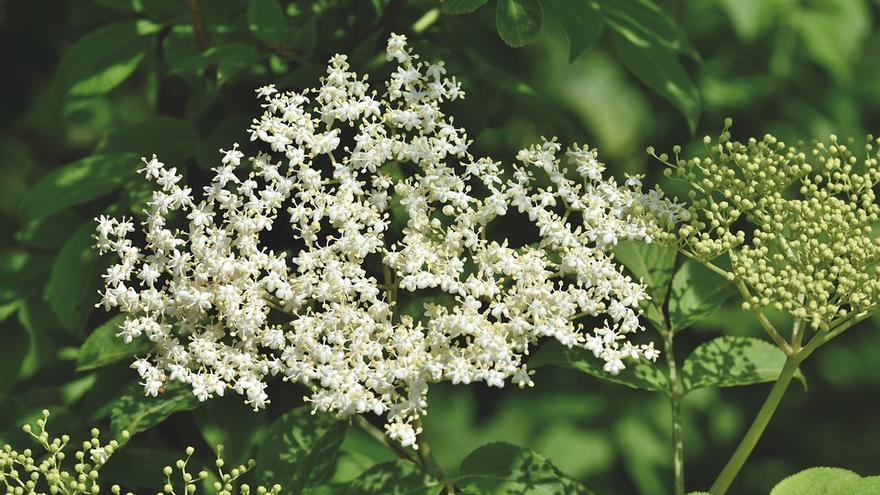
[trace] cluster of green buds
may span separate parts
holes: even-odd
[[[251,486],[245,483],[239,484],[240,478],[256,466],[255,459],[249,459],[246,463],[230,468],[228,472],[224,472],[225,463],[222,457],[223,445],[217,445],[217,456],[215,463],[218,480],[213,482],[211,486],[217,495],[231,495],[238,492],[242,495],[250,495],[252,491]],[[166,481],[162,491],[156,495],[194,495],[197,491],[197,482],[203,482],[210,475],[206,470],[199,471],[196,476],[187,471],[187,466],[194,452],[194,448],[190,446],[185,449],[186,457],[175,461],[175,468],[179,471],[183,489],[175,491],[175,483],[172,478],[176,470],[170,466],[164,466],[163,471]],[[257,495],[279,495],[282,486],[276,484],[269,488],[261,485],[256,487],[255,491]],[[114,487],[114,495],[119,495],[119,491]]]
[[[22,429],[33,438],[42,450],[36,453],[31,449],[17,450],[6,444],[0,452],[0,482],[8,495],[97,495],[101,489],[100,470],[110,458],[130,437],[127,431],[122,431],[121,442],[114,439],[103,445],[99,439],[100,431],[96,428],[91,429],[91,438],[82,443],[82,448],[74,453],[74,462],[71,469],[63,465],[67,457],[64,451],[71,439],[67,434],[52,439],[46,428],[50,413],[43,409],[41,419],[36,420],[35,425],[25,424]],[[217,448],[216,470],[218,480],[209,485],[217,495],[231,495],[236,492],[246,495],[250,495],[252,491],[249,485],[240,483],[240,478],[257,464],[252,458],[244,464],[223,472],[222,445]],[[209,476],[207,471],[201,471],[195,476],[187,471],[187,466],[194,452],[194,447],[186,447],[186,457],[176,461],[175,465],[180,474],[181,491],[175,491],[174,470],[171,466],[164,466],[165,485],[158,495],[194,495],[197,490],[197,483],[205,480]],[[279,495],[282,486],[276,484],[270,488],[259,486],[255,489],[256,495]],[[120,495],[124,492],[119,485],[111,485],[111,492],[115,495]],[[124,495],[133,495],[128,491]]]
[[[735,283],[743,295],[745,308],[759,312],[770,308],[790,314],[793,318],[818,330],[833,330],[862,317],[876,308],[880,297],[880,281],[877,263],[880,258],[880,239],[874,234],[880,215],[875,189],[880,182],[879,152],[880,140],[868,135],[862,158],[853,153],[853,139],[842,142],[833,134],[828,143],[788,145],[769,134],[760,139],[752,138],[743,143],[732,139],[729,131],[732,121],[728,118],[717,142],[705,136],[706,157],[681,158],[681,148],[675,146],[672,159],[667,154],[656,155],[650,147],[647,152],[667,165],[666,176],[690,185],[687,219],[656,238],[674,244],[684,254],[697,259]]]
[[[32,449],[16,450],[9,445],[4,445],[0,454],[0,480],[5,486],[7,495],[39,494],[45,493],[69,495],[88,494],[93,495],[99,493],[99,470],[119,447],[118,440],[112,440],[103,446],[99,438],[100,431],[95,428],[91,430],[91,438],[83,442],[81,449],[75,452],[72,470],[63,466],[67,457],[64,451],[71,439],[68,435],[51,438],[46,428],[49,412],[43,409],[41,418],[36,421],[35,427],[29,424],[23,426],[23,431],[31,436],[44,452],[37,456]],[[128,439],[128,433],[123,431],[123,440]]]

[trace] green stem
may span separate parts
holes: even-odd
[[[801,353],[788,357],[778,378],[774,384],[768,396],[736,450],[723,469],[709,490],[710,495],[722,495],[727,491],[734,479],[741,469],[762,435],[779,404],[783,396],[806,353]]]
[[[673,331],[667,330],[663,332],[664,342],[664,353],[668,368],[669,386],[669,397],[671,405],[672,419],[673,454],[674,495],[684,495],[684,454],[682,400],[682,385],[680,380],[678,366],[674,356],[673,337]]]
[[[367,419],[360,415],[354,415],[353,420],[360,428],[373,438],[393,452],[402,459],[414,462],[416,461],[407,450],[403,449],[400,445],[393,441],[389,440],[387,436],[380,430],[371,424]]]

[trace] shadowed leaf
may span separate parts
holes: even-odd
[[[485,445],[472,452],[462,461],[457,484],[462,488],[464,493],[488,495],[526,494],[585,495],[591,493],[587,488],[564,474],[549,461],[539,454],[509,443],[497,442]]]
[[[528,362],[529,367],[534,368],[550,365],[574,369],[605,380],[633,388],[654,391],[667,391],[667,381],[665,375],[654,365],[643,360],[631,361],[625,361],[626,368],[616,376],[603,370],[604,362],[599,358],[595,357],[593,353],[582,348],[568,348],[554,340],[550,340],[539,349]]]
[[[363,473],[350,483],[343,495],[438,495],[443,488],[443,484],[415,464],[402,460],[396,460],[375,465]]]

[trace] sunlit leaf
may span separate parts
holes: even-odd
[[[827,467],[815,467],[807,469],[782,480],[771,490],[770,495],[819,495],[844,494],[838,489],[860,479],[859,475],[847,469]],[[868,495],[867,493],[861,494],[857,492],[845,492],[849,495]]]
[[[76,205],[90,201],[110,193],[119,188],[125,181],[133,176],[141,163],[138,157],[132,154],[111,154],[107,155],[93,155],[60,167],[47,174],[32,188],[25,195],[20,206],[21,215],[28,220],[44,217]]]
[[[819,0],[793,9],[789,16],[789,21],[799,34],[810,55],[815,61],[823,66],[838,80],[847,80],[852,76],[851,63],[859,54],[863,41],[871,33],[871,16],[864,0]]]
[[[56,75],[56,87],[65,94],[73,96],[92,96],[106,93],[124,81],[136,70],[144,56],[148,41],[141,26],[136,21],[123,21],[106,25],[82,37],[64,53]]]
[[[116,437],[120,437],[123,430],[129,432],[132,436],[160,423],[175,413],[195,409],[200,403],[189,386],[178,382],[169,382],[157,397],[145,396],[143,386],[134,382],[114,404],[111,413],[111,429]],[[133,378],[136,377],[136,372],[132,370]]]
[[[681,366],[681,379],[684,393],[703,387],[733,387],[775,381],[780,375],[786,359],[784,352],[774,345],[761,339],[737,336],[725,336],[716,338],[697,347]],[[805,384],[805,377],[798,371],[795,377]]]
[[[521,47],[530,43],[536,38],[540,31],[543,23],[543,8],[539,0],[498,0],[496,15],[496,24],[499,34],[504,42],[513,47]]]
[[[496,495],[520,493],[541,493],[563,495],[585,495],[591,493],[587,488],[564,474],[549,461],[539,454],[509,443],[498,442],[485,445],[472,452],[462,461],[457,484],[462,487],[465,493],[488,495]]]
[[[721,0],[721,5],[725,10],[738,37],[743,40],[749,41],[753,40],[770,26],[778,14],[779,0]]]
[[[633,388],[654,391],[667,391],[667,381],[665,376],[656,365],[643,360],[625,361],[626,368],[618,374],[614,375],[603,370],[604,361],[594,356],[593,353],[582,348],[569,348],[554,340],[550,340],[543,345],[531,358],[528,363],[529,367],[534,368],[550,365],[577,370],[598,378]]]
[[[86,371],[91,370],[112,364],[126,358],[149,351],[152,347],[152,343],[144,337],[135,339],[127,345],[118,335],[119,328],[125,320],[124,315],[118,315],[95,329],[81,346],[77,358],[77,371]]]

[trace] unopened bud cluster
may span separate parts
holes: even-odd
[[[7,444],[0,451],[0,486],[4,486],[6,495],[97,495],[107,482],[100,477],[100,470],[130,437],[127,431],[122,432],[121,442],[115,439],[103,444],[99,438],[100,432],[96,427],[91,430],[89,440],[84,441],[70,460],[64,451],[71,441],[68,435],[52,438],[46,429],[50,412],[43,410],[41,419],[37,420],[35,425],[25,424],[22,429],[37,443],[37,451],[27,448],[19,451]],[[175,491],[176,479],[172,481],[173,468],[166,465],[162,473],[165,477],[165,483],[158,495],[194,495],[197,491],[197,483],[209,477],[207,471],[201,471],[195,476],[187,472],[186,467],[194,451],[193,447],[186,447],[186,457],[176,461],[175,465],[180,474],[182,485],[181,490]],[[217,495],[231,495],[237,491],[245,495],[252,491],[248,485],[238,483],[238,479],[256,465],[253,458],[244,465],[235,467],[227,472],[223,472],[222,446],[218,446],[216,465],[218,481],[211,486]],[[282,488],[276,484],[270,489],[259,485],[255,490],[258,495],[278,495]],[[116,484],[109,486],[113,495],[121,495],[122,488]],[[125,495],[134,495],[127,491]]]
[[[880,141],[869,136],[863,150],[854,150],[852,139],[844,143],[832,135],[829,143],[790,146],[770,135],[740,143],[731,139],[728,120],[719,140],[704,139],[709,156],[686,159],[680,156],[680,149],[675,147],[673,159],[663,155],[658,157],[668,165],[667,176],[691,184],[689,218],[661,237],[705,261],[727,255],[732,265],[731,277],[748,285],[749,294],[744,306],[784,311],[822,330],[848,314],[875,308],[880,294],[877,264],[880,259],[880,238],[874,234],[880,212],[875,192],[880,178],[878,147]]]

